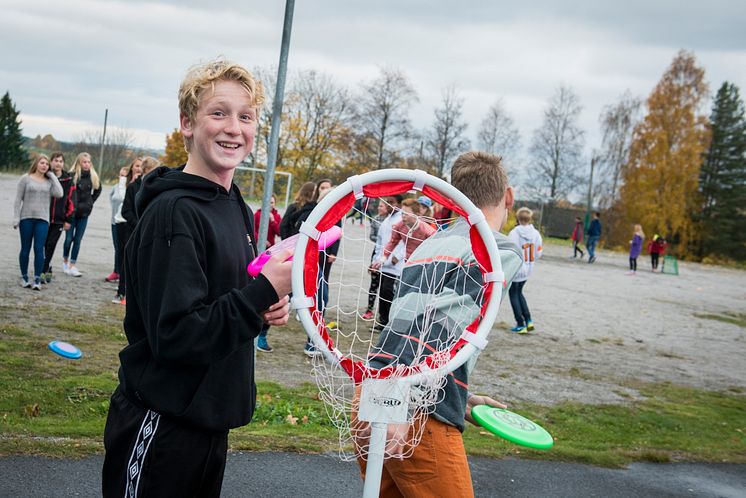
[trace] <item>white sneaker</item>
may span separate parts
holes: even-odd
[[[41,291],[42,289],[41,284],[39,283],[35,283],[31,286],[32,290],[38,291]]]
[[[77,267],[72,266],[74,267],[69,268],[67,274],[74,277],[80,277],[83,275],[82,274],[77,268]]]
[[[29,288],[31,287],[31,283],[26,279],[22,278],[20,280],[20,286],[23,288]]]
[[[68,274],[70,269],[69,265],[67,263],[63,262],[62,269],[64,274]]]

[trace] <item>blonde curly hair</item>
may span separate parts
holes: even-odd
[[[235,81],[242,85],[249,96],[252,106],[259,111],[265,99],[263,85],[244,66],[219,58],[214,60],[191,67],[184,78],[179,89],[179,111],[181,115],[187,117],[191,123],[194,120],[202,98],[206,90],[214,91],[215,83],[219,81]],[[188,152],[191,145],[191,139],[185,138],[185,146]]]

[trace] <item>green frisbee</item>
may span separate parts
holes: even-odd
[[[486,405],[479,405],[472,408],[471,414],[480,425],[491,432],[514,443],[534,449],[548,449],[552,447],[554,442],[552,436],[543,428],[532,421],[522,416],[504,409],[497,408]]]

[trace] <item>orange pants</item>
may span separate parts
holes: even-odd
[[[403,460],[387,459],[384,463],[379,496],[387,498],[404,497],[409,498],[427,498],[431,497],[448,498],[465,498],[474,497],[470,473],[461,433],[457,428],[428,416],[423,432],[422,439],[410,457]],[[358,459],[363,479],[365,479],[366,461]]]

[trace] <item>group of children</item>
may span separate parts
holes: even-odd
[[[51,284],[53,276],[52,259],[61,234],[64,233],[62,273],[74,277],[82,277],[82,272],[76,267],[83,239],[94,204],[102,193],[102,183],[92,163],[90,154],[85,152],[79,153],[70,169],[65,169],[65,158],[61,152],[55,152],[49,157],[39,153],[34,159],[28,173],[22,176],[19,182],[14,207],[13,227],[20,231],[21,247],[19,258],[22,287],[40,291],[43,284]],[[137,222],[137,214],[133,203],[141,182],[140,177],[161,164],[153,157],[135,158],[128,166],[120,169],[118,181],[112,188],[109,195],[112,210],[111,221],[111,231],[114,248],[114,269],[104,280],[119,284],[113,303],[125,304],[125,278],[122,270],[124,247]],[[33,278],[28,275],[31,248],[34,252]]]
[[[629,242],[630,246],[629,259],[629,266],[628,275],[635,275],[637,271],[637,261],[642,251],[643,242],[645,238],[645,234],[640,224],[635,224],[633,230],[633,238]],[[651,272],[658,272],[659,261],[660,255],[664,254],[667,246],[667,241],[656,233],[651,241],[647,244],[647,250],[651,258]]]
[[[630,247],[629,252],[629,266],[628,275],[635,275],[637,271],[637,261],[642,252],[643,242],[645,238],[645,234],[640,224],[635,224],[633,228],[633,237],[629,242]],[[586,246],[589,254],[589,263],[595,262],[595,247],[599,240],[601,235],[600,212],[594,212],[592,221],[586,234],[587,238]],[[665,253],[667,246],[666,240],[657,233],[648,244],[647,250],[651,258],[651,268],[653,272],[658,272],[659,259],[661,255]],[[580,245],[583,240],[584,228],[584,224],[580,217],[576,217],[574,227],[570,237],[573,244],[573,254],[570,258],[576,258],[579,252],[582,260],[584,253]]]
[[[83,275],[76,266],[83,238],[92,209],[101,192],[101,183],[98,175],[93,167],[90,155],[85,152],[78,154],[72,166],[65,171],[63,153],[55,152],[50,158],[43,154],[36,155],[27,174],[23,175],[18,185],[14,208],[13,227],[19,229],[21,244],[19,259],[22,287],[40,291],[43,285],[52,282],[52,270],[51,261],[58,241],[62,232],[66,233],[63,248],[63,273],[77,278]],[[34,251],[33,282],[28,273],[31,247]]]
[[[181,168],[158,167],[146,176],[146,158],[120,170],[120,180],[110,194],[116,267],[107,280],[121,284],[116,301],[126,305],[124,329],[128,344],[120,354],[119,385],[111,397],[104,435],[103,496],[219,496],[226,462],[228,430],[250,422],[256,401],[253,340],[264,332],[263,350],[272,351],[265,339],[268,326],[286,324],[289,316],[290,250],[273,256],[255,279],[242,270],[256,255],[256,219],[233,182],[234,169],[252,150],[259,110],[264,98],[262,86],[245,68],[221,59],[192,67],[179,88],[180,125],[189,159]],[[58,233],[67,229],[64,272],[79,277],[76,261],[89,214],[102,189],[88,153],[76,159],[66,191],[62,166],[55,170],[44,157],[36,161],[20,184],[14,224],[22,232],[21,271],[23,285],[41,288],[45,254],[39,241],[46,241],[52,225]],[[467,392],[471,365],[462,367],[427,422],[428,444],[420,444],[409,459],[387,459],[382,489],[397,489],[400,497],[414,492],[446,496],[472,496],[473,491],[461,433],[474,405],[505,406],[490,398]],[[482,210],[500,245],[509,248],[510,260],[502,265],[520,334],[534,328],[522,290],[542,249],[541,237],[531,223],[531,211],[523,207],[517,214],[519,225],[506,237],[499,233],[513,204],[513,194],[499,156],[473,152],[461,155],[452,167],[452,182]],[[381,200],[376,208],[375,247],[369,270],[380,289],[377,320],[380,330],[390,321],[389,313],[404,262],[429,238],[457,235],[468,244],[468,228],[463,220],[454,223],[442,213],[434,213],[430,198],[406,199],[394,195]],[[269,243],[293,235],[333,184],[327,179],[303,185],[282,219],[272,207]],[[328,277],[339,247],[329,247],[319,262],[318,302],[322,312],[328,298]],[[450,470],[423,481],[415,475],[434,460],[447,462]],[[33,242],[36,257],[33,284],[28,285],[28,253]],[[362,317],[372,319],[375,298]]]

